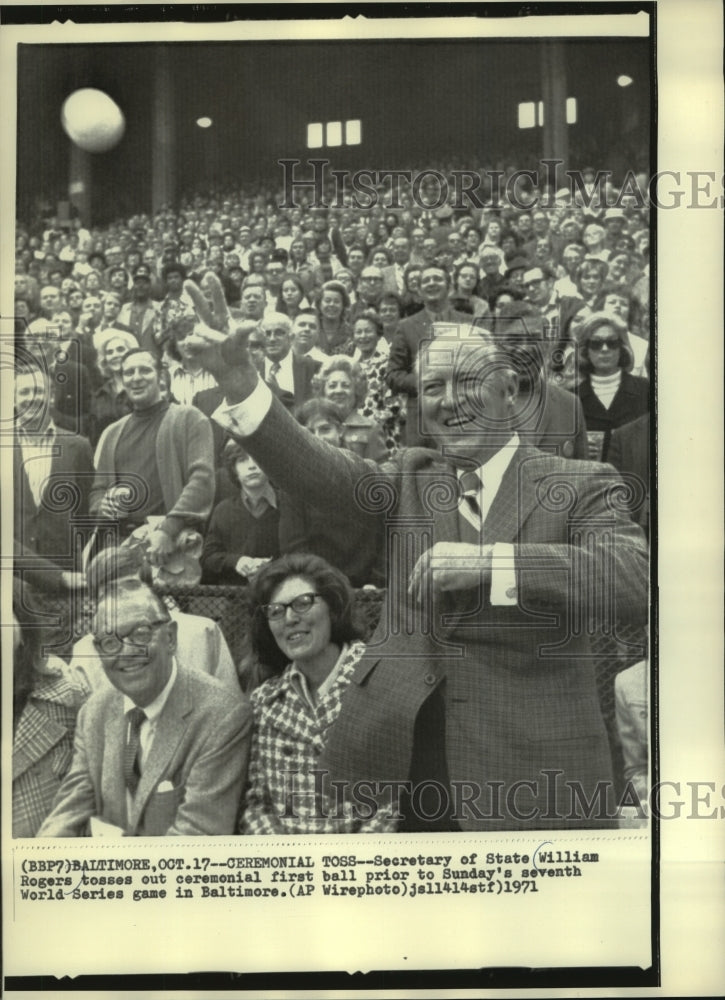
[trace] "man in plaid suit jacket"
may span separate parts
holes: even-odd
[[[214,415],[230,432],[244,438],[245,446],[275,482],[342,521],[359,518],[361,509],[378,511],[387,529],[388,597],[381,621],[356,672],[320,764],[354,796],[373,782],[379,801],[402,786],[402,829],[504,829],[615,825],[607,797],[612,775],[608,741],[600,710],[588,636],[623,622],[644,622],[647,602],[647,551],[643,534],[623,510],[615,470],[597,463],[571,461],[524,446],[510,428],[518,384],[506,357],[479,339],[463,341],[442,337],[432,341],[418,359],[419,395],[424,432],[438,442],[439,452],[412,447],[381,467],[315,439],[296,426],[259,380],[245,353],[243,329],[227,339],[199,323],[196,350],[224,389],[226,404]],[[473,486],[462,473],[475,470],[478,476]]]

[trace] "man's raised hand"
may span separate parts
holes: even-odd
[[[184,288],[193,303],[197,318],[192,331],[187,337],[186,346],[191,349],[202,366],[214,376],[228,398],[243,399],[254,387],[257,381],[257,373],[248,351],[247,343],[249,335],[259,325],[252,321],[235,322],[230,313],[219,277],[212,272],[207,272],[202,280],[209,294],[208,298],[197,284],[189,279],[184,282]]]

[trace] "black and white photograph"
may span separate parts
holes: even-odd
[[[721,191],[714,158],[673,170],[657,143],[670,97],[658,67],[661,4],[478,4],[457,20],[436,9],[295,22],[291,11],[190,8],[113,26],[90,7],[75,22],[5,23],[1,38],[13,85],[15,125],[3,163],[2,383],[3,636],[4,872],[9,990],[78,975],[87,988],[256,990],[258,973],[320,974],[319,988],[346,989],[340,974],[396,970],[471,970],[467,979],[435,981],[462,988],[660,987],[661,848],[673,820],[711,818],[723,812],[715,765],[686,780],[672,770],[660,673],[673,667],[671,595],[657,568],[677,576],[662,518],[673,514],[663,458],[677,402],[664,392],[673,334],[667,302],[674,209],[712,223]],[[163,936],[161,952],[119,964],[105,943],[93,957],[62,951],[61,938],[83,927],[101,937],[121,918],[136,947],[147,948],[151,926],[210,919],[209,950]],[[446,907],[463,926],[450,950],[411,927],[357,944],[357,921],[451,927]],[[40,962],[18,957],[20,935],[59,917],[69,925]],[[258,941],[290,921],[283,955]],[[247,955],[227,951],[234,926],[256,946]],[[343,935],[344,947],[319,947],[324,932]],[[385,979],[364,978],[349,988],[385,988]],[[527,933],[548,922],[555,944]],[[705,968],[694,992],[711,995]]]

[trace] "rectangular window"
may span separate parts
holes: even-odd
[[[345,141],[346,145],[357,145],[361,143],[361,120],[348,120],[345,124]]]
[[[326,128],[326,146],[330,147],[334,147],[342,145],[342,124],[339,120],[332,122],[328,122]]]
[[[320,148],[323,144],[323,127],[321,123],[310,123],[307,128],[307,144],[308,148]]]
[[[535,102],[523,102],[518,104],[518,127],[521,129],[539,127],[543,127],[545,120],[545,109],[543,100]],[[573,97],[567,98],[565,107],[566,113],[566,123],[569,125],[577,123],[577,99]]]
[[[534,127],[536,123],[535,116],[536,107],[534,102],[524,102],[518,104],[518,127],[522,129]]]
[[[338,147],[344,145],[357,145],[361,144],[362,125],[359,119],[344,121],[333,121],[325,123],[310,123],[307,127],[307,148]]]

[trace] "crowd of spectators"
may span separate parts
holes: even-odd
[[[336,534],[320,512],[271,482],[240,444],[210,418],[225,402],[214,378],[187,344],[206,302],[213,314],[220,289],[233,320],[253,327],[248,343],[261,377],[310,434],[384,465],[404,446],[430,444],[418,418],[416,359],[421,342],[440,333],[440,324],[472,325],[479,336],[506,345],[520,365],[521,399],[538,399],[547,417],[529,425],[522,405],[518,434],[544,450],[572,458],[612,461],[648,488],[650,316],[649,209],[642,201],[608,187],[606,204],[592,203],[578,191],[537,191],[532,211],[503,200],[485,207],[437,206],[424,184],[421,205],[404,188],[399,207],[361,209],[351,201],[329,208],[314,207],[303,193],[293,209],[242,190],[197,195],[152,215],[141,213],[102,228],[48,219],[38,230],[17,224],[15,278],[16,382],[15,551],[17,571],[40,590],[81,591],[88,585],[82,570],[90,558],[146,529],[146,560],[157,567],[196,550],[203,584],[248,584],[271,559],[297,552],[317,555],[345,574],[355,587],[382,585],[385,553],[358,545],[358,525]],[[82,553],[73,533],[73,523],[89,514],[95,526]],[[649,504],[639,496],[632,515],[647,527]]]

